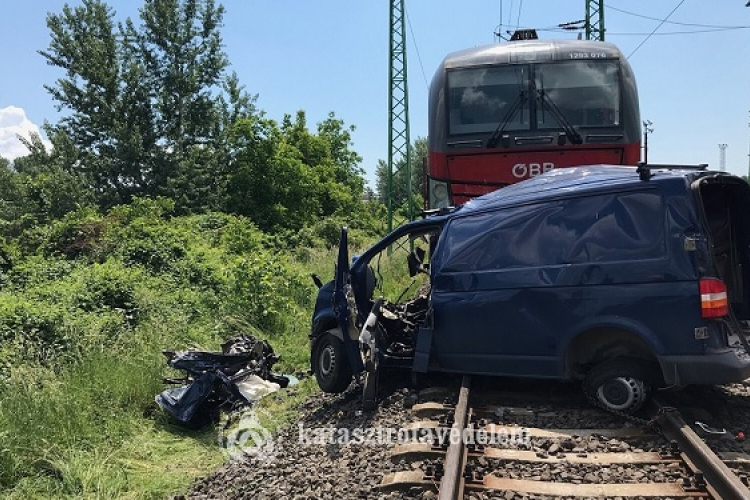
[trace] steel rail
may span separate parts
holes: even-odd
[[[451,430],[449,445],[446,455],[444,469],[444,474],[441,480],[438,495],[438,500],[454,500],[463,498],[463,472],[466,461],[467,451],[464,440],[464,434],[468,422],[469,408],[468,404],[471,381],[469,376],[464,375],[462,381],[458,402],[455,409],[454,420]]]
[[[652,403],[652,411],[660,416],[658,422],[661,429],[667,439],[676,441],[683,456],[683,460],[692,468],[694,473],[699,472],[703,474],[707,484],[707,490],[715,500],[750,500],[750,491],[737,476],[708,446],[690,427],[682,418],[678,412],[654,399]]]

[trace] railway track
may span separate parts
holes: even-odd
[[[488,404],[485,394],[472,394],[470,377],[464,377],[457,398],[450,402],[428,402],[415,405],[412,410],[416,420],[410,428],[414,435],[430,437],[399,445],[392,449],[392,460],[418,465],[386,475],[380,486],[381,491],[408,491],[412,497],[417,489],[432,492],[422,497],[442,500],[472,498],[556,497],[575,498],[597,497],[616,498],[706,498],[717,500],[750,499],[750,491],[738,476],[703,441],[683,420],[677,411],[654,402],[648,410],[653,419],[651,429],[644,426],[623,427],[623,422],[611,424],[613,416],[597,409],[576,409],[582,420],[589,417],[589,423],[602,419],[604,427],[558,428],[543,426],[524,426],[527,421],[542,421],[556,413],[548,409],[530,410],[528,406],[513,407]],[[496,403],[503,397],[496,394],[489,398]]]

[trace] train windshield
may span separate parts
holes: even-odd
[[[506,130],[528,130],[530,126],[529,102],[525,97],[529,84],[527,66],[506,66],[499,67],[476,68],[453,71],[448,74],[449,102],[449,131],[450,135],[477,133],[491,133],[503,122],[507,120]]]
[[[576,127],[611,127],[620,125],[620,102],[619,71],[617,61],[594,61],[588,60],[539,65],[535,68],[536,112],[537,127],[541,129],[558,128],[560,125],[543,101],[543,93],[551,104],[556,107],[569,124]]]
[[[447,76],[448,86],[449,135],[492,133],[504,123],[503,131],[521,131],[535,129],[558,129],[566,127],[610,127],[619,126],[621,122],[621,105],[618,61],[608,60],[584,60],[526,65],[511,65],[495,67],[481,67],[449,71]]]

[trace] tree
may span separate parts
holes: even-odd
[[[417,138],[410,148],[411,158],[411,181],[409,182],[406,176],[405,162],[403,158],[396,160],[394,167],[393,192],[394,208],[405,207],[408,197],[409,188],[413,195],[420,200],[423,189],[423,159],[428,155],[427,138]],[[382,203],[387,204],[388,190],[388,163],[381,159],[376,166],[376,189],[378,198]],[[422,209],[421,204],[416,204],[417,211]]]
[[[248,217],[258,224],[261,229],[268,231],[274,231],[287,228],[298,229],[318,216],[316,179],[313,171],[304,164],[301,151],[280,139],[282,133],[273,120],[250,117],[239,121],[235,124],[233,142],[236,153],[233,164],[233,173],[229,186],[229,210]]]
[[[326,119],[318,124],[318,137],[326,142],[329,154],[336,167],[335,180],[347,186],[354,197],[361,197],[364,187],[364,170],[359,166],[363,158],[351,149],[352,143],[351,133],[355,130],[354,125],[346,127],[343,121],[339,119],[331,112]]]
[[[46,223],[82,206],[93,202],[93,198],[84,181],[77,174],[66,171],[61,165],[61,159],[65,153],[65,145],[57,141],[60,147],[48,152],[38,134],[32,134],[31,139],[21,138],[31,154],[17,158],[11,167],[0,168],[0,218],[8,222],[12,227],[17,228],[25,224]]]
[[[57,80],[54,86],[44,85],[57,103],[58,111],[65,109],[72,111],[60,119],[59,126],[69,134],[72,140],[84,150],[97,148],[109,138],[117,116],[117,105],[120,89],[118,49],[114,21],[114,11],[104,3],[97,0],[84,0],[81,6],[73,8],[66,4],[61,14],[48,14],[47,23],[51,33],[51,41],[48,51],[39,51],[49,64],[65,70],[65,76]]]
[[[223,50],[220,32],[224,11],[211,0],[146,0],[140,12],[140,26],[129,19],[115,26],[115,12],[101,0],[84,0],[81,6],[73,8],[66,5],[61,14],[49,14],[47,22],[53,37],[48,50],[39,52],[49,63],[65,70],[65,76],[47,88],[61,109],[70,112],[56,124],[47,128],[48,134],[67,138],[77,152],[67,168],[83,174],[104,208],[144,195],[165,195],[176,198],[178,211],[213,209],[221,203],[226,186],[229,122],[254,112],[254,98],[246,94],[234,75],[227,75],[228,60]]]
[[[24,202],[20,188],[20,181],[18,173],[10,168],[10,162],[6,159],[0,156],[0,220],[11,221],[18,219],[23,211],[23,207],[21,206]]]
[[[222,195],[221,161],[217,161],[226,142],[222,134],[223,130],[216,127],[222,117],[225,101],[218,98],[227,79],[226,72],[229,62],[223,50],[220,30],[225,9],[211,0],[147,0],[140,12],[142,26],[138,31],[130,23],[126,30],[137,42],[138,51],[145,65],[145,85],[151,90],[156,132],[160,142],[160,156],[154,172],[155,193],[174,198],[183,208],[198,209],[207,204],[214,209]],[[227,84],[236,84],[236,78]]]
[[[281,128],[283,140],[301,152],[303,163],[313,170],[318,180],[319,191],[317,195],[320,205],[320,215],[324,216],[351,211],[361,199],[364,187],[363,172],[359,166],[362,158],[351,149],[351,133],[355,127],[346,127],[342,120],[336,118],[331,112],[326,119],[317,125],[318,135],[308,131],[305,111],[298,111],[293,122],[288,114],[283,119]]]
[[[299,110],[294,119],[288,114],[279,126],[275,121],[259,117],[250,117],[238,121],[234,128],[232,143],[233,155],[226,210],[248,216],[264,230],[271,231],[286,229],[297,230],[323,216],[350,214],[359,207],[364,182],[358,174],[360,157],[350,149],[350,129],[332,114],[318,125],[318,133],[314,134],[308,129],[305,113]]]

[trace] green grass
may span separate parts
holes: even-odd
[[[46,227],[36,228],[18,238],[18,253],[23,256],[0,284],[0,434],[0,497],[14,499],[41,498],[100,498],[155,499],[185,492],[196,476],[207,474],[224,460],[215,428],[195,433],[173,426],[154,402],[154,396],[164,388],[161,377],[172,374],[160,350],[195,348],[218,350],[220,342],[244,332],[266,338],[283,358],[275,369],[286,374],[309,369],[308,332],[316,290],[308,274],[317,272],[325,282],[332,278],[336,249],[310,231],[304,236],[307,244],[287,249],[265,236],[244,219],[218,214],[169,219],[159,207],[142,202],[130,207],[119,207],[105,217],[86,210]],[[272,427],[281,427],[295,418],[297,404],[318,389],[313,379],[305,379],[301,384],[265,398],[260,406],[272,414]],[[98,227],[82,245],[79,239],[71,255],[70,236],[83,234],[81,228]]]

